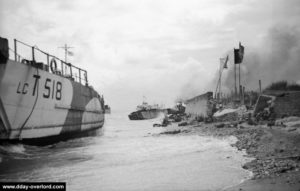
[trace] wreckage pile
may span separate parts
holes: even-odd
[[[231,109],[231,108],[220,110],[213,114],[213,121],[216,122],[225,122],[238,121],[240,122],[249,120],[249,119],[251,116],[251,111],[249,110],[247,110],[246,106],[241,106],[236,109]]]

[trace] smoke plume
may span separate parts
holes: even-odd
[[[277,26],[271,28],[261,42],[260,41],[256,47],[247,47],[247,44],[243,44],[245,47],[245,53],[243,63],[240,65],[241,69],[241,85],[245,86],[247,90],[257,90],[259,87],[258,83],[259,79],[262,80],[262,84],[263,88],[274,82],[283,80],[300,83],[300,27],[295,27]],[[234,90],[234,69],[233,64],[229,67],[229,71],[225,71],[225,75],[223,79],[223,87],[228,91]],[[238,72],[238,64],[237,67]]]

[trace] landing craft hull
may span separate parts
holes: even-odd
[[[38,144],[49,143],[47,142],[62,140],[87,134],[102,127],[104,123],[104,107],[102,98],[99,95],[92,87],[85,86],[69,78],[47,72],[30,65],[9,60],[5,63],[0,63],[0,142],[7,141],[13,142],[20,141],[29,143],[33,142]]]
[[[139,111],[133,112],[128,116],[130,120],[141,120],[152,119],[156,118],[162,113],[164,112],[161,110],[155,109],[151,109],[149,110]]]
[[[20,143],[28,145],[41,146],[50,145],[58,142],[65,141],[72,139],[85,137],[89,137],[101,135],[103,133],[103,129],[98,127],[96,128],[78,132],[67,133],[50,136],[44,137],[34,138],[26,139],[18,140],[20,139],[6,140],[1,140],[1,142],[0,144],[5,144],[9,143],[12,144],[16,144]]]

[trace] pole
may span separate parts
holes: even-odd
[[[242,101],[241,98],[242,100],[242,86],[240,84],[239,89],[239,103],[243,102]]]
[[[66,44],[62,47],[57,47],[60,48],[64,49],[65,53],[65,63],[67,63],[67,59],[68,49],[75,48],[73,47],[66,46],[68,45]]]
[[[64,71],[63,66],[64,64],[62,60],[61,63],[61,74],[64,75]]]
[[[259,91],[261,95],[261,80],[259,80]]]
[[[240,76],[240,64],[242,63],[237,64],[239,65],[239,87],[241,87]],[[239,96],[241,100],[241,95],[242,93],[240,88],[239,95]]]
[[[88,82],[87,71],[85,71],[85,78],[86,84],[88,87]]]
[[[81,85],[81,69],[79,69],[79,82]]]
[[[237,95],[237,91],[236,82],[236,68],[235,59],[235,55],[234,58],[234,86],[235,92],[234,96],[236,100]],[[235,53],[234,52],[234,54],[235,54]]]
[[[14,39],[14,51],[15,57],[15,61],[17,61],[17,41],[18,40]]]
[[[222,62],[220,58],[220,75],[219,88],[219,102],[221,98],[221,83],[222,69]]]
[[[221,82],[222,72],[224,67],[222,63],[222,59],[221,61],[222,58],[220,58],[220,62],[219,75],[219,79],[218,79],[216,88],[215,93],[215,99],[218,99],[218,101],[221,93]]]
[[[250,104],[248,105],[252,106],[253,93],[251,90],[250,94],[249,98],[250,96]]]
[[[35,62],[35,56],[34,51],[34,47],[32,47],[32,61]]]
[[[245,86],[243,86],[242,93],[242,101],[243,99],[242,103],[245,104]]]
[[[65,63],[67,63],[67,50],[68,48],[66,43],[64,48],[65,52]]]
[[[50,66],[49,55],[47,52],[47,71],[49,71]]]

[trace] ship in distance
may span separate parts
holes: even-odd
[[[31,46],[23,42],[14,39],[14,49],[11,49],[8,44],[8,40],[0,37],[0,142],[21,142],[26,144],[43,145],[71,138],[84,136],[94,134],[99,129],[101,129],[104,123],[104,100],[102,96],[89,85],[87,71],[81,68],[77,67],[41,50],[35,46]],[[22,55],[17,51],[27,49],[31,54],[29,58]],[[12,53],[13,60],[9,57],[10,50]]]
[[[161,114],[166,112],[166,110],[161,107],[157,104],[153,105],[150,105],[146,102],[144,100],[142,104],[137,106],[136,111],[133,112],[128,115],[130,116],[128,116],[130,120],[143,120],[156,118]]]
[[[105,108],[104,111],[105,109],[105,114],[111,114],[111,107],[109,105],[105,105],[104,108]]]

